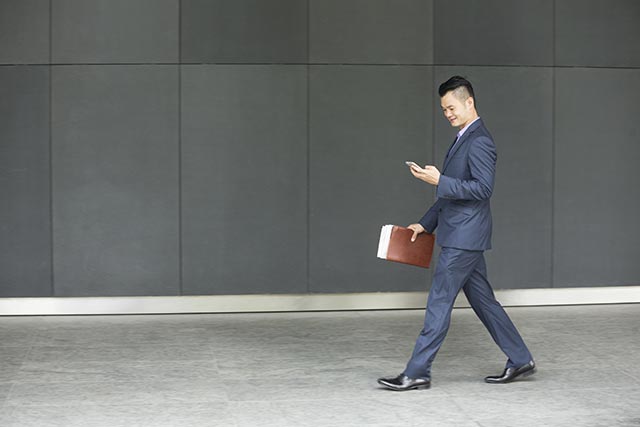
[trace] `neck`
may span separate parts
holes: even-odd
[[[460,131],[461,130],[463,129],[479,117],[477,113],[475,113],[463,124],[459,126]]]

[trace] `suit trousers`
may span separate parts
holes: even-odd
[[[471,306],[496,343],[508,358],[507,367],[519,367],[533,360],[529,351],[519,333],[502,306],[496,299],[487,277],[487,270],[483,251],[472,251],[443,247],[438,260],[427,302],[424,326],[416,342],[413,353],[404,372],[409,378],[431,378],[431,365],[446,336],[449,326],[454,302],[460,290],[463,290]]]

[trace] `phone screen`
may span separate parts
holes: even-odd
[[[416,162],[409,161],[405,161],[405,163],[407,166],[412,167],[412,166],[416,168],[420,169],[420,166],[415,163]]]

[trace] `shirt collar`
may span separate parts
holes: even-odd
[[[481,118],[479,116],[457,133],[457,139],[460,139],[470,126],[478,120]]]

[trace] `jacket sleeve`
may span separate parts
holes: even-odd
[[[482,200],[489,199],[493,192],[497,155],[494,143],[490,138],[485,137],[481,137],[474,140],[469,150],[469,155],[468,159],[471,179],[464,180],[441,175],[440,179],[436,192],[438,198],[465,200]]]
[[[438,219],[440,208],[441,208],[442,200],[438,199],[419,221],[418,221],[429,234],[431,235],[436,228],[438,224]]]

